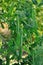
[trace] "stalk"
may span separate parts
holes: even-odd
[[[9,55],[7,55],[6,58],[6,65],[9,65],[10,64]]]

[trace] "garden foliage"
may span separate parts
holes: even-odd
[[[40,53],[41,54],[43,55],[43,53],[42,49],[37,49],[41,47],[39,46],[43,46],[43,1],[41,0],[0,0],[0,24],[3,23],[3,22],[8,24],[8,30],[9,28],[11,33],[9,34],[11,35],[6,37],[4,34],[4,37],[1,33],[0,36],[0,54],[2,58],[2,61],[4,56],[6,59],[6,65],[9,65],[10,63],[11,58],[13,61],[14,59],[17,60],[18,64],[18,65],[22,65],[23,62],[23,65],[27,65],[26,64],[30,65],[34,64],[32,65],[36,65],[37,62],[37,65],[40,64],[38,65],[42,65],[40,63],[42,63],[42,64],[43,65],[43,63],[41,60],[43,59],[41,58],[40,57],[43,57],[43,56],[41,56],[39,57]],[[24,56],[27,55],[26,58],[23,58],[23,54]],[[3,65],[5,65],[4,62],[3,60]],[[11,54],[12,56],[10,59]],[[3,29],[3,24],[2,27]],[[38,59],[40,58],[40,60]],[[22,63],[21,61],[22,59]]]

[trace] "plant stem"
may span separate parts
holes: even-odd
[[[9,65],[10,60],[9,59],[9,55],[7,55],[6,58],[6,65]]]

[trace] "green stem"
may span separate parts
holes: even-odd
[[[9,59],[9,55],[7,55],[6,58],[6,65],[9,65],[10,61]]]

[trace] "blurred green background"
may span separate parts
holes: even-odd
[[[43,48],[43,1],[41,0],[0,0],[0,26],[1,27],[3,28],[3,24],[2,26],[1,23],[7,23],[8,25],[8,29],[11,30],[11,35],[6,37],[6,36],[1,33],[0,36],[0,65],[2,63],[2,65],[17,65],[15,64],[20,65],[37,65],[35,64],[39,65],[43,65],[43,60],[42,62],[43,58],[43,50],[42,52]],[[2,59],[2,62],[1,61]]]

